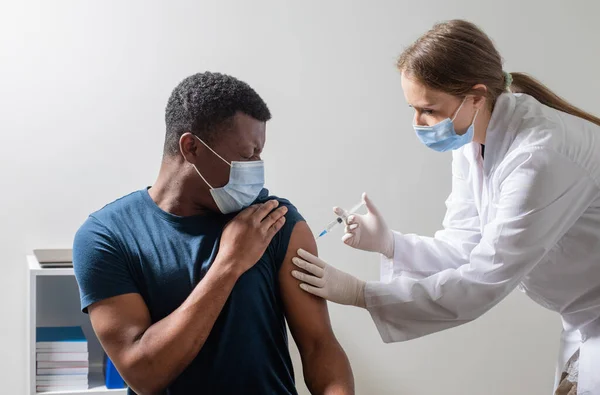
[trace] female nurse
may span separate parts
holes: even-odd
[[[367,196],[363,195],[368,214],[349,216],[343,241],[350,247],[382,254],[380,282],[364,282],[301,250],[293,261],[301,269],[293,272],[304,290],[333,302],[367,308],[384,342],[404,341],[454,327],[476,319],[489,310],[516,288],[523,290],[535,301],[561,315],[564,328],[555,386],[557,393],[600,394],[600,119],[573,106],[527,75],[503,72],[501,57],[490,39],[475,25],[459,19],[436,25],[402,53],[398,62],[405,98],[414,111],[413,129],[421,142],[437,152],[452,151],[452,186],[442,230],[431,238],[389,230],[382,215]]]

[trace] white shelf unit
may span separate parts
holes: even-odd
[[[50,395],[78,395],[97,394],[126,395],[126,389],[108,390],[104,384],[102,370],[103,352],[99,342],[94,333],[87,315],[81,312],[80,308],[79,293],[73,268],[42,268],[34,256],[30,254],[27,258],[28,267],[27,290],[27,351],[26,358],[27,386],[29,395],[41,394]],[[87,390],[71,391],[54,391],[40,393],[36,392],[36,326],[81,326],[88,341],[90,372],[88,379],[89,385]]]

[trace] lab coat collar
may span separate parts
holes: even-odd
[[[500,162],[507,152],[515,138],[517,123],[514,119],[514,115],[517,101],[515,95],[511,93],[503,93],[497,99],[487,128],[485,142],[485,159],[483,162],[483,169],[486,176],[495,170],[497,164]],[[479,161],[481,148],[479,144],[473,142],[465,147],[464,154],[472,165]]]

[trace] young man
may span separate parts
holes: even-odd
[[[286,200],[270,197],[263,187],[264,175],[260,157],[265,141],[265,123],[271,118],[267,106],[252,88],[233,77],[214,73],[202,73],[186,78],[173,91],[166,108],[166,137],[162,166],[154,186],[123,197],[91,215],[77,233],[74,244],[74,267],[80,289],[82,310],[89,313],[93,327],[103,347],[133,391],[139,394],[296,394],[292,365],[288,350],[285,318],[301,353],[306,383],[312,394],[353,394],[353,376],[347,357],[332,332],[325,302],[303,292],[290,273],[295,252],[300,248],[316,253],[316,246],[309,228],[295,208]]]

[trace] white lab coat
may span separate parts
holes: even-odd
[[[579,394],[600,395],[600,126],[542,105],[530,96],[505,93],[498,98],[488,127],[483,161],[480,154],[480,144],[473,143],[453,152],[452,175],[452,191],[448,199],[444,227],[433,238],[395,232],[395,253],[393,259],[381,259],[381,281],[367,283],[365,294],[367,307],[384,341],[393,342],[408,340],[467,323],[482,315],[518,287],[541,305],[561,314],[564,329],[559,371],[576,349],[580,348]]]

